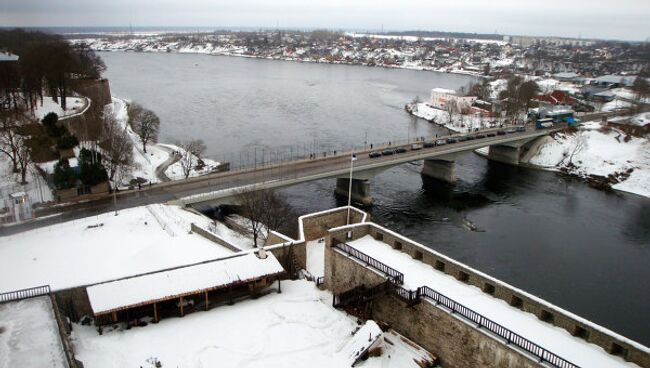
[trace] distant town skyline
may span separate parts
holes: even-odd
[[[173,0],[113,0],[109,2],[91,2],[84,0],[24,0],[20,1],[0,0],[0,27],[77,27],[92,26],[197,27],[232,28],[243,27],[312,29],[317,28],[356,30],[391,30],[395,31],[414,30],[522,35],[594,38],[643,41],[650,37],[647,20],[650,16],[650,0],[622,0],[604,3],[582,0],[567,1],[551,0],[542,3],[523,0],[494,0],[489,2],[474,0],[457,0],[453,2],[430,0],[379,1],[363,0],[314,0],[310,1],[290,0],[267,1],[263,0],[242,0],[235,2],[207,0],[186,0],[181,3]]]

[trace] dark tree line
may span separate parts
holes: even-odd
[[[50,95],[66,110],[66,98],[70,93],[72,79],[98,79],[106,68],[101,58],[85,45],[72,45],[58,35],[16,29],[0,31],[0,50],[7,51],[20,57],[17,63],[7,62],[0,63],[0,88],[1,98],[5,103],[0,106],[17,110],[25,107],[33,109],[38,99],[42,100],[44,92]]]

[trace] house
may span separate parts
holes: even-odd
[[[536,96],[534,100],[538,101],[542,105],[554,106],[561,105],[567,105],[572,106],[576,101],[572,98],[564,91],[555,90],[548,94]]]
[[[469,110],[474,103],[478,98],[474,96],[458,96],[454,90],[445,89],[441,88],[435,88],[431,90],[431,98],[430,102],[431,106],[438,109],[445,110],[450,103],[456,105],[460,111]]]

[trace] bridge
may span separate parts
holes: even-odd
[[[45,225],[94,215],[100,213],[155,203],[173,203],[198,207],[231,202],[239,191],[278,188],[326,178],[337,178],[336,191],[338,195],[347,197],[349,189],[351,151],[313,157],[296,157],[280,162],[257,164],[193,178],[162,183],[133,190],[119,191],[114,204],[112,194],[102,194],[80,202],[63,204],[37,209],[36,216],[42,219],[35,223],[27,223],[10,227],[0,227],[0,234],[7,234]],[[522,131],[515,131],[514,125],[501,128],[486,129],[466,134],[457,134],[420,141],[406,141],[365,149],[356,150],[352,180],[352,200],[363,205],[371,205],[370,179],[385,170],[407,162],[424,161],[422,175],[451,183],[456,182],[455,159],[464,153],[490,145],[489,159],[510,164],[518,164],[520,155],[539,138],[565,127],[563,126],[540,130],[528,126]],[[445,140],[449,138],[463,139],[468,136],[481,135],[485,138],[433,145],[436,140]],[[401,149],[405,152],[371,158],[369,152],[381,152],[387,149]],[[421,149],[412,149],[413,144],[422,145]],[[498,135],[499,130],[510,133]]]

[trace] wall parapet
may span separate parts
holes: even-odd
[[[640,343],[633,341],[610,330],[578,316],[555,305],[453,259],[399,234],[370,222],[349,225],[331,229],[329,235],[333,241],[345,242],[358,239],[364,236],[368,235],[389,245],[394,249],[410,255],[414,259],[427,264],[439,271],[451,276],[464,283],[477,287],[487,294],[504,301],[511,306],[535,315],[538,319],[563,329],[575,336],[600,347],[610,354],[619,356],[627,361],[635,363],[645,368],[650,368],[650,349]]]

